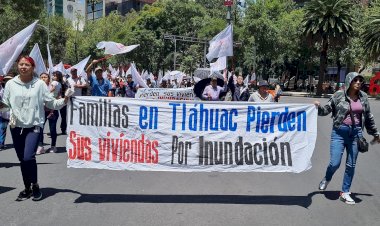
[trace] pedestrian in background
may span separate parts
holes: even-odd
[[[351,196],[350,189],[355,171],[357,157],[359,152],[358,147],[357,140],[363,136],[363,125],[366,129],[368,134],[374,136],[374,140],[372,142],[380,143],[379,133],[375,124],[374,117],[371,112],[367,94],[360,90],[364,80],[363,76],[355,72],[351,72],[346,76],[345,85],[345,90],[340,90],[334,93],[334,94],[326,105],[322,107],[318,101],[314,103],[318,108],[318,115],[325,116],[332,113],[333,121],[333,125],[330,144],[330,161],[326,171],[325,176],[319,184],[319,190],[324,190],[326,189],[334,174],[339,167],[341,162],[341,159],[345,149],[347,150],[346,166],[343,179],[342,189],[340,193],[340,199],[347,204],[355,204],[355,202]]]
[[[9,115],[10,115],[9,111],[0,111],[0,150],[4,149],[5,145],[5,143],[7,128],[9,121]],[[0,76],[1,83],[0,88],[0,97],[1,101],[3,99],[5,83],[14,77],[7,75],[9,76],[2,77],[4,76]]]

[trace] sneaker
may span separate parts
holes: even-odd
[[[323,191],[326,190],[327,186],[328,185],[330,181],[327,181],[326,178],[323,178],[319,185],[319,190]]]
[[[18,196],[16,200],[17,201],[23,201],[30,198],[32,195],[32,190],[30,189],[26,189],[22,191],[21,191]]]
[[[32,184],[32,190],[33,196],[32,200],[34,201],[38,201],[42,199],[42,194],[41,192],[38,184],[34,184],[33,186]]]
[[[351,197],[350,194],[351,196],[351,192],[341,192],[340,195],[340,200],[346,203],[346,204],[353,205],[356,203]]]
[[[47,150],[49,151],[47,152],[53,153],[57,153],[57,148],[53,146]]]
[[[45,152],[44,147],[42,146],[38,146],[38,147],[36,154],[38,155],[46,153]]]

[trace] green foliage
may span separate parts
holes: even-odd
[[[376,61],[380,56],[380,5],[379,3],[375,3],[373,7],[369,10],[368,21],[364,24],[363,29],[362,37],[363,41],[364,50],[367,54],[369,60],[373,60]]]

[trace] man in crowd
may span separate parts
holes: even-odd
[[[125,86],[125,96],[128,98],[135,98],[135,95],[137,91],[137,85],[132,79],[132,75],[130,74],[127,75],[127,80]]]
[[[111,88],[112,88],[109,80],[103,78],[103,70],[100,66],[95,69],[95,76],[92,75],[92,71],[91,70],[93,65],[95,65],[100,61],[98,60],[93,60],[91,64],[87,67],[86,71],[88,78],[89,83],[90,81],[91,91],[91,95],[94,96],[112,96]]]
[[[225,78],[224,82],[224,86],[222,87],[217,85],[217,79],[216,77],[212,77],[211,80],[211,84],[205,87],[205,88],[202,95],[202,99],[206,100],[215,101],[220,101],[220,99],[219,97],[222,92],[227,92],[227,81]]]
[[[84,78],[77,75],[77,70],[76,68],[72,68],[70,71],[71,75],[72,76],[67,79],[67,83],[68,87],[74,90],[74,92],[73,96],[82,96],[82,89],[87,87],[87,83],[85,79]]]
[[[250,96],[248,87],[244,85],[243,75],[239,75],[237,78],[237,82],[235,85],[233,82],[232,75],[230,78],[228,86],[229,86],[232,92],[232,100],[235,101],[247,101],[249,97]]]
[[[263,80],[261,81],[260,81],[258,85],[259,87],[257,91],[251,94],[248,101],[251,102],[274,102],[274,99],[272,95],[268,93],[268,88],[269,86],[267,81]]]
[[[159,88],[159,84],[158,77],[157,75],[152,76],[154,77],[153,81],[151,81],[151,84],[152,88]]]

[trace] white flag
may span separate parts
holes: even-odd
[[[67,70],[67,75],[68,73],[71,77],[71,69],[73,68],[77,69],[77,74],[78,76],[82,75],[82,74],[84,71],[85,66],[86,66],[89,60],[91,55],[90,55],[75,65],[71,67],[68,69]]]
[[[0,45],[0,74],[5,75],[7,75],[8,72],[11,67],[20,54],[32,35],[38,22],[39,21],[36,21],[21,31],[16,34],[12,37]]]
[[[138,86],[144,88],[149,88],[145,82],[141,77],[134,64],[132,62],[130,68],[130,73],[132,76],[132,80],[137,83]]]
[[[255,72],[253,72],[251,80],[256,80],[256,76]]]
[[[250,80],[248,79],[250,79],[250,75],[248,74],[245,79],[244,81],[244,85],[247,86],[248,86],[248,84]]]
[[[227,27],[210,41],[210,46],[208,50],[209,51],[207,55],[206,56],[209,61],[213,60],[212,59],[221,57],[226,56],[233,56],[233,32],[232,25],[230,25]]]
[[[39,47],[40,46],[36,43],[33,48],[29,55],[31,57],[32,57],[35,62],[35,67],[34,72],[39,76],[43,73],[47,73],[47,72]]]
[[[53,64],[50,52],[49,46],[47,43],[48,62],[48,71],[50,76],[52,76],[53,70]]]
[[[212,63],[210,63],[210,71],[211,73],[215,71],[217,71],[224,70],[227,66],[227,58],[225,55],[224,57],[220,57],[216,62]]]
[[[137,45],[124,46],[123,44],[110,41],[103,41],[101,42],[100,42],[96,45],[98,49],[102,49],[105,48],[105,50],[104,54],[108,54],[115,55],[120,54],[127,53],[131,51],[139,46],[139,44]]]
[[[58,71],[62,73],[63,75],[65,72],[64,66],[62,62],[61,60],[61,62],[53,67],[52,72]]]

